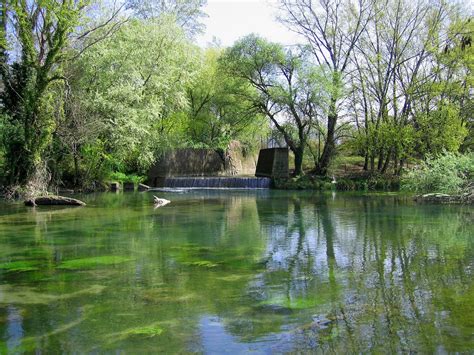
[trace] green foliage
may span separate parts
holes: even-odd
[[[192,81],[196,67],[196,48],[189,43],[181,29],[175,25],[172,18],[164,18],[145,20],[132,20],[122,26],[116,34],[94,46],[82,56],[73,69],[81,75],[77,77],[76,90],[86,114],[92,114],[104,123],[101,134],[107,142],[106,152],[126,170],[145,171],[155,159],[155,151],[161,147],[169,147],[171,140],[179,139],[180,123],[173,114],[187,106],[186,88]]]
[[[315,126],[318,110],[326,105],[329,89],[323,85],[324,80],[319,80],[325,77],[323,68],[314,65],[310,59],[310,53],[306,48],[292,49],[285,48],[279,44],[269,42],[257,35],[251,34],[236,42],[231,48],[227,49],[222,61],[233,76],[241,78],[249,83],[259,93],[253,99],[253,105],[263,115],[269,119],[282,136],[285,142],[295,157],[294,176],[303,175],[303,163],[306,144],[311,131]],[[281,117],[286,117],[282,123]]]
[[[274,188],[278,189],[289,190],[315,190],[330,191],[335,189],[335,184],[331,182],[330,178],[326,177],[307,175],[301,175],[303,176],[294,177],[286,179],[274,179]]]
[[[356,186],[357,187],[354,181],[349,179],[341,178],[336,180],[336,190],[341,191],[347,191],[356,190]]]
[[[474,153],[461,154],[449,152],[445,152],[437,156],[429,157],[414,168],[407,172],[402,181],[402,189],[419,193],[427,193],[434,192],[452,194],[460,193],[474,181]]]
[[[57,80],[61,79],[61,68],[66,55],[69,36],[77,25],[84,11],[84,1],[67,2],[45,1],[38,3],[37,7],[30,6],[28,2],[10,2],[9,12],[16,25],[13,30],[17,40],[15,44],[20,53],[12,64],[8,63],[7,56],[3,56],[0,65],[2,73],[3,88],[2,95],[3,111],[6,117],[6,121],[2,126],[2,139],[5,155],[8,183],[25,185],[30,182],[37,172],[46,149],[51,144],[54,121],[52,114],[54,107],[51,88]]]
[[[111,174],[110,173],[109,179],[115,181],[122,183],[132,183],[136,184],[141,183],[145,181],[146,177],[132,174],[127,174],[120,172],[115,172]]]
[[[437,109],[416,117],[418,142],[418,151],[423,154],[438,155],[444,151],[457,152],[468,133],[468,131],[459,113],[459,108],[451,104],[441,105]]]
[[[274,186],[276,189],[291,190],[312,190],[329,191],[333,190],[342,191],[397,191],[400,187],[400,182],[397,176],[371,175],[364,177],[357,176],[353,177],[340,177],[336,178],[336,182],[331,181],[331,179],[327,177],[322,177],[307,175],[299,177],[286,179],[274,179]]]
[[[184,125],[186,145],[194,147],[202,147],[226,150],[232,140],[238,140],[242,145],[250,148],[260,141],[260,137],[266,133],[266,120],[253,108],[253,100],[256,94],[255,90],[247,81],[229,74],[224,61],[220,60],[222,51],[217,48],[209,48],[202,53],[201,64],[194,81],[187,90],[188,106],[185,115]]]

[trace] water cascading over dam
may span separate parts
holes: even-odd
[[[244,188],[248,189],[265,188],[270,188],[271,182],[271,178],[259,177],[167,177],[163,179],[162,186],[168,188]]]

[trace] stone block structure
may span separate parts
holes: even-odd
[[[280,178],[287,178],[289,175],[289,153],[287,148],[269,148],[267,149],[261,149],[259,155],[256,170],[255,176],[259,177]]]

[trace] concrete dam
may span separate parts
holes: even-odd
[[[148,184],[153,187],[162,188],[214,189],[226,188],[247,189],[267,189],[271,187],[272,179],[288,177],[288,150],[284,148],[270,148],[260,150],[257,160],[255,156],[246,156],[231,151],[230,159],[226,162],[217,151],[209,149],[195,149],[187,148],[172,150],[164,154],[150,170],[148,176]]]

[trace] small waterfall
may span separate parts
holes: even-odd
[[[255,177],[168,177],[164,179],[162,187],[171,188],[241,188],[245,189],[270,188],[271,182],[271,178]]]

